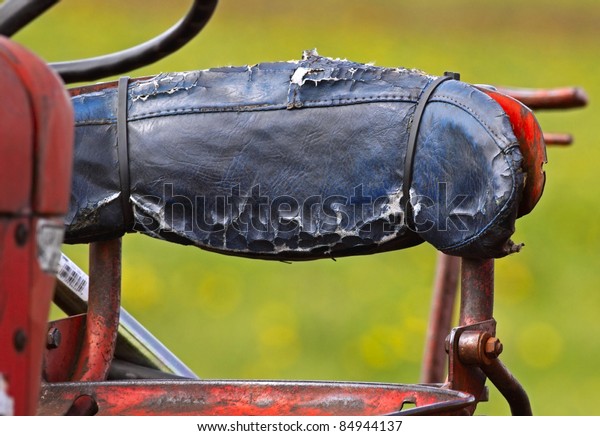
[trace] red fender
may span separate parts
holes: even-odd
[[[52,296],[64,225],[63,217],[68,208],[71,178],[73,139],[73,111],[62,81],[44,62],[17,44],[0,36],[0,93],[2,100],[0,107],[0,220],[0,350],[0,375],[4,380],[6,388],[0,387],[0,395],[12,401],[13,409],[0,412],[27,415],[35,414],[39,396],[42,356],[46,342],[48,314]]]

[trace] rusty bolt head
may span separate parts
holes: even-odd
[[[50,349],[55,349],[59,347],[61,340],[62,336],[60,331],[57,327],[52,327],[48,330],[47,335],[47,348]]]
[[[490,337],[485,344],[485,353],[487,357],[492,358],[497,358],[501,354],[503,350],[503,346],[499,339],[495,337]]]

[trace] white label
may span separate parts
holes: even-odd
[[[61,254],[60,249],[63,240],[64,230],[64,226],[56,221],[41,219],[38,222],[36,236],[38,262],[41,270],[45,272],[53,275],[57,273]]]
[[[61,253],[57,278],[70,289],[86,302],[88,301],[88,277],[86,273],[81,270],[78,266],[65,255]]]

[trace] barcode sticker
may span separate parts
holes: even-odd
[[[61,258],[59,264],[59,269],[57,277],[60,281],[68,287],[87,303],[88,300],[88,277],[86,273],[81,270],[78,266],[65,255],[61,252]]]

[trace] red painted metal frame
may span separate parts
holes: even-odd
[[[139,380],[97,383],[69,383],[43,384],[40,414],[49,415],[64,414],[76,398],[83,396],[95,399],[99,415],[271,415],[382,415],[393,414],[408,415],[451,414],[472,404],[476,400],[470,395],[434,386],[369,383],[275,381],[254,381]],[[406,404],[418,406],[402,410]]]
[[[62,382],[72,380],[81,382],[102,381],[106,380],[114,357],[119,323],[121,286],[121,239],[90,243],[89,265],[90,269],[90,278],[88,308],[87,313],[73,316],[50,323],[49,328],[57,330],[61,339],[59,344],[46,350],[44,364],[44,380],[50,382]]]
[[[369,414],[440,414],[457,413],[474,404],[475,398],[467,393],[426,385],[413,385],[323,382],[318,383],[302,382],[216,381],[179,380],[102,382],[110,365],[115,344],[120,290],[120,240],[92,244],[90,252],[90,301],[87,314],[52,323],[52,327],[61,331],[61,345],[46,352],[45,382],[38,414],[129,414],[133,415],[180,414],[277,414],[281,415],[306,414],[364,415]],[[400,411],[405,403],[417,406],[406,411]],[[51,383],[72,379],[71,383]],[[73,352],[79,355],[77,362],[72,357]],[[90,319],[99,320],[90,327]],[[112,312],[117,317],[107,320]],[[85,334],[80,333],[85,325]]]
[[[87,314],[80,314],[65,319],[49,322],[49,331],[56,329],[60,338],[61,339],[45,349],[42,379],[48,382],[63,382],[73,380],[73,374],[80,358],[81,352],[85,338]]]
[[[120,241],[109,241],[93,247],[91,259],[99,268],[91,268],[91,279],[106,286],[98,286],[93,292],[104,294],[96,303],[90,304],[87,317],[101,319],[92,330],[86,325],[86,335],[76,334],[74,325],[84,326],[85,318],[80,316],[57,322],[52,325],[64,332],[71,344],[65,344],[62,353],[48,351],[46,362],[49,366],[45,372],[48,381],[66,380],[71,372],[60,372],[51,365],[73,365],[75,382],[44,383],[38,414],[48,414],[205,415],[359,415],[382,414],[473,414],[478,402],[487,400],[486,374],[508,400],[513,414],[532,414],[528,399],[522,387],[497,358],[501,347],[490,356],[486,347],[488,342],[499,343],[494,337],[496,323],[493,318],[494,282],[494,260],[462,259],[461,278],[460,326],[452,330],[448,339],[449,365],[447,382],[442,386],[361,383],[316,382],[159,380],[146,380],[102,382],[112,359],[116,337],[116,324],[98,315],[114,311],[119,302]],[[454,258],[440,261],[438,288],[452,295],[454,276],[458,266]],[[77,365],[70,356],[76,349],[81,349]],[[81,361],[89,370],[80,375]],[[417,406],[408,410],[402,410],[407,403]],[[448,319],[438,325],[441,332]],[[99,337],[103,338],[95,346],[93,341]],[[96,380],[90,380],[92,372]]]
[[[14,399],[14,413],[19,415],[34,414],[37,407],[43,351],[46,340],[47,322],[54,282],[53,268],[58,253],[63,223],[63,216],[68,207],[73,139],[73,112],[62,82],[40,59],[10,40],[0,37],[0,88],[3,101],[0,107],[0,152],[3,158],[0,164],[0,336],[0,373],[8,384],[8,396]]]
[[[108,241],[92,248],[91,261],[99,267],[90,270],[90,280],[105,284],[90,290],[90,302],[87,317],[104,320],[91,327],[87,322],[85,339],[73,333],[73,325],[53,326],[70,332],[67,337],[83,343],[78,364],[76,364],[72,383],[45,383],[41,399],[39,414],[126,414],[131,415],[180,414],[237,415],[252,414],[283,415],[304,414],[317,415],[328,414],[351,415],[408,413],[413,414],[472,414],[478,401],[486,401],[485,376],[479,367],[461,362],[458,347],[460,334],[471,329],[477,331],[483,330],[490,335],[495,334],[495,322],[490,323],[493,307],[493,261],[463,259],[460,320],[462,327],[453,331],[450,340],[453,344],[450,353],[449,381],[442,387],[415,385],[324,382],[320,383],[300,382],[215,381],[178,380],[130,381],[102,382],[112,358],[116,336],[116,325],[99,314],[119,313],[115,308],[119,303],[120,241]],[[50,365],[65,364],[65,355],[53,358],[45,361]],[[91,371],[80,373],[81,368],[104,368],[101,372],[94,370],[95,381],[89,379]],[[65,374],[57,375],[56,369],[48,368],[45,372],[54,379],[65,378]],[[406,402],[418,406],[408,411],[401,411]],[[103,295],[95,303],[91,303],[93,291]],[[445,271],[451,275],[456,265],[454,260]],[[67,344],[68,350],[76,350],[80,345]],[[448,284],[447,275],[438,282]],[[81,317],[75,317],[72,322],[83,322]],[[104,338],[93,345],[97,337]],[[438,272],[443,272],[443,264]]]
[[[116,240],[97,242],[90,244],[90,278],[88,308],[85,333],[82,348],[73,373],[73,380],[84,381],[103,381],[107,377],[114,354],[119,323],[121,284],[121,238]]]

